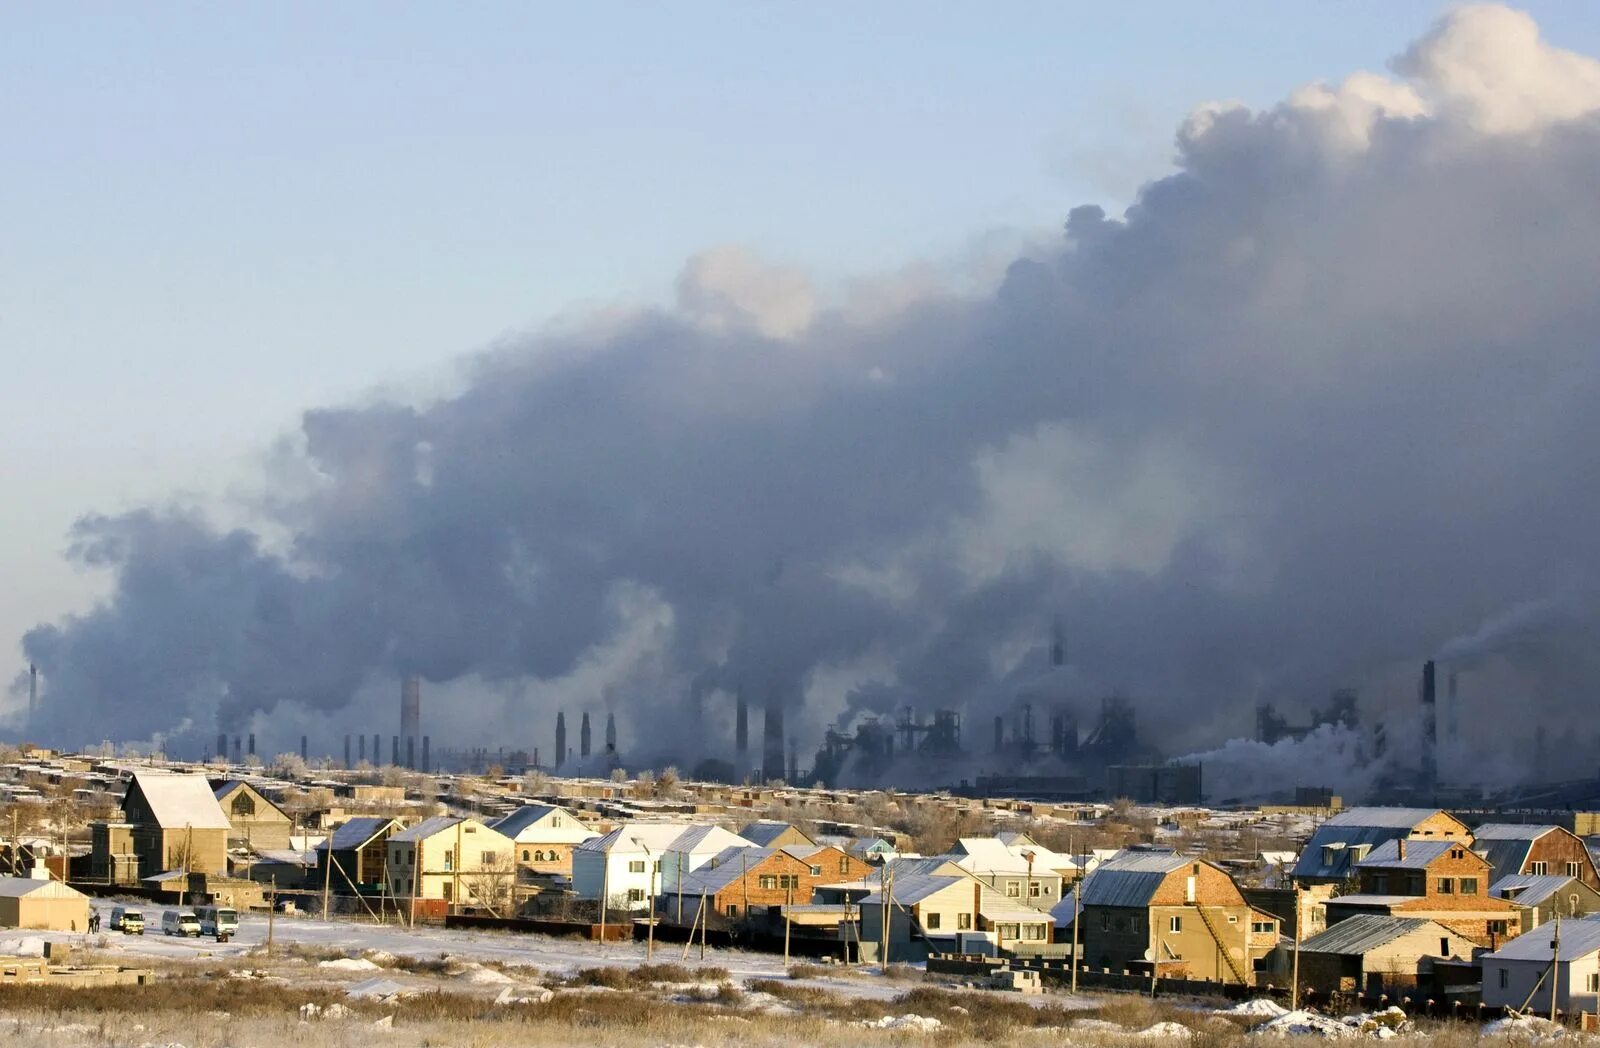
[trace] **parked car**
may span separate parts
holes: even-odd
[[[199,919],[202,935],[215,936],[220,940],[224,941],[236,934],[238,927],[238,915],[235,909],[228,907],[207,906],[198,908],[196,912]]]
[[[144,915],[140,909],[122,906],[116,906],[112,911],[109,929],[132,935],[144,935]]]
[[[191,911],[166,910],[162,918],[162,931],[169,936],[199,937],[201,933],[201,923],[197,914]]]

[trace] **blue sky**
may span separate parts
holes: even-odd
[[[390,383],[423,386],[459,354],[573,308],[666,297],[685,255],[733,241],[831,280],[959,253],[988,230],[1050,230],[1078,203],[1125,204],[1141,180],[1164,173],[1174,127],[1199,102],[1225,98],[1267,106],[1301,83],[1382,67],[1444,8],[1426,3],[846,4],[539,5],[485,2],[469,4],[9,4],[0,16],[0,350],[7,390],[0,469],[8,494],[0,566],[0,633],[9,652],[24,627],[84,602],[95,587],[59,562],[65,530],[77,513],[226,487],[301,409]],[[1586,4],[1526,4],[1556,45],[1600,53],[1600,22]]]

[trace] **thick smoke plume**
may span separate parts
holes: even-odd
[[[1381,74],[1305,87],[1271,110],[1203,105],[1177,133],[1176,173],[1149,183],[1122,217],[1073,208],[1062,236],[1014,259],[997,287],[980,294],[886,280],[832,304],[801,275],[728,248],[692,260],[680,279],[678,309],[615,315],[503,346],[466,362],[459,390],[427,405],[386,402],[308,411],[273,472],[257,528],[222,532],[183,508],[84,518],[73,532],[71,557],[116,576],[111,599],[90,613],[31,630],[23,645],[48,682],[38,734],[52,740],[142,736],[191,721],[197,749],[216,723],[292,732],[391,731],[401,674],[422,674],[435,745],[503,739],[547,747],[556,707],[617,710],[623,750],[685,759],[731,751],[732,693],[784,705],[803,754],[840,711],[961,708],[970,750],[986,749],[988,722],[1038,682],[1053,615],[1061,614],[1072,648],[1064,695],[1085,723],[1111,687],[1133,698],[1146,737],[1174,754],[1249,732],[1258,700],[1294,714],[1345,684],[1361,686],[1367,714],[1411,709],[1419,661],[1509,609],[1563,594],[1548,644],[1518,643],[1475,691],[1461,733],[1499,734],[1505,709],[1549,719],[1584,708],[1600,675],[1592,643],[1597,566],[1600,295],[1600,63],[1543,43],[1528,17],[1498,6],[1455,10]]]

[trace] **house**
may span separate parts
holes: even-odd
[[[1419,975],[1425,974],[1433,958],[1471,960],[1475,943],[1430,919],[1365,914],[1351,917],[1300,943],[1299,975],[1303,986],[1323,992],[1362,993],[1374,997],[1417,985]]]
[[[1470,842],[1472,837],[1466,824],[1439,809],[1363,807],[1344,811],[1321,824],[1303,849],[1292,871],[1293,879],[1303,885],[1343,883],[1355,877],[1355,866],[1381,844],[1400,838]]]
[[[335,828],[329,837],[315,848],[315,885],[319,890],[325,882],[331,891],[338,894],[367,894],[384,892],[388,883],[388,840],[404,827],[398,820],[385,817],[360,816],[350,819]]]
[[[1468,842],[1445,839],[1426,840],[1400,837],[1381,844],[1355,867],[1360,891],[1330,899],[1326,907],[1329,928],[1355,914],[1372,913],[1394,916],[1431,919],[1483,946],[1493,947],[1522,931],[1520,912],[1511,902],[1488,894],[1492,869],[1487,859],[1471,850]]]
[[[1068,865],[1064,856],[1059,863],[1054,853],[1037,845],[1009,844],[997,838],[961,838],[948,855],[956,864],[1003,896],[1043,910],[1052,909],[1061,897],[1065,878],[1054,867]]]
[[[1600,913],[1600,893],[1576,878],[1559,875],[1536,876],[1512,874],[1498,880],[1490,886],[1490,895],[1511,901],[1521,912],[1521,926],[1524,932],[1552,920],[1557,916],[1571,918]]]
[[[213,793],[231,825],[230,843],[256,851],[289,849],[294,820],[250,784],[241,780],[229,780],[216,787]]]
[[[748,920],[791,903],[810,903],[817,878],[810,863],[794,855],[787,849],[743,847],[729,847],[670,886],[662,885],[660,893],[660,912],[678,923],[697,922],[702,898],[709,913],[730,922]]]
[[[1000,895],[974,877],[964,874],[911,874],[891,877],[859,902],[861,938],[869,954],[883,939],[887,918],[889,951],[886,961],[921,961],[933,952],[963,952],[968,941],[983,938],[992,946],[1005,951],[1044,946],[1051,941],[1052,916]],[[890,903],[885,907],[886,892]]]
[[[831,845],[813,845],[809,846],[787,846],[782,849],[809,864],[813,880],[817,883],[860,880],[869,876],[873,871],[873,867],[862,859]]]
[[[73,932],[87,932],[90,909],[89,897],[60,881],[41,877],[0,877],[0,928]]]
[[[518,885],[531,885],[539,878],[572,877],[573,850],[579,845],[601,835],[578,820],[568,809],[546,804],[528,804],[490,824],[493,829],[511,839],[515,846]]]
[[[771,848],[781,848],[794,845],[805,846],[815,845],[817,841],[789,823],[772,820],[759,820],[748,824],[738,831],[738,835],[758,847]]]
[[[605,893],[609,908],[645,910],[656,891],[674,890],[684,877],[730,847],[751,847],[747,840],[717,826],[665,822],[659,823],[627,822],[604,835],[584,841],[573,851],[573,890],[580,899],[599,900]]]
[[[1592,889],[1600,891],[1600,874],[1582,839],[1564,828],[1553,825],[1483,824],[1473,832],[1473,849],[1487,859],[1493,868],[1493,881],[1510,875],[1561,876],[1577,879]]]
[[[387,842],[387,872],[391,894],[398,899],[441,899],[454,906],[480,907],[502,913],[509,903],[514,875],[511,840],[474,818],[437,815],[391,835]]]
[[[1590,918],[1551,922],[1518,937],[1493,952],[1482,956],[1482,1001],[1495,1014],[1506,1008],[1522,1008],[1527,1001],[1530,1010],[1549,1016],[1551,983],[1549,972],[1554,959],[1557,967],[1554,983],[1556,1010],[1569,1014],[1600,1011],[1600,920]],[[1555,937],[1559,934],[1559,957],[1556,953]]]
[[[1082,897],[1078,936],[1081,956],[1090,967],[1115,971],[1150,970],[1153,958],[1161,976],[1206,979],[1249,985],[1254,983],[1254,971],[1265,970],[1267,955],[1278,945],[1278,918],[1250,906],[1232,877],[1214,863],[1170,852],[1128,850],[1099,865],[1079,886]],[[1069,906],[1065,900],[1056,910],[1059,915]]]
[[[204,776],[159,772],[135,772],[122,800],[121,832],[111,832],[113,824],[104,824],[107,829],[92,833],[92,838],[111,850],[107,855],[95,854],[92,865],[96,870],[116,868],[118,850],[125,845],[135,858],[134,863],[140,877],[177,869],[220,876],[227,874],[227,840],[232,828]]]

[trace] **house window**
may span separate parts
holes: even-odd
[[[1600,993],[1600,973],[1589,973],[1587,976],[1587,992],[1593,994]]]
[[[493,867],[497,861],[497,852],[493,851],[485,851],[481,853],[481,865]]]
[[[444,870],[448,872],[455,870],[454,854],[453,849],[447,849],[444,855]]]
[[[1232,925],[1238,923],[1238,919],[1237,915],[1231,914],[1227,916],[1227,923]]]
[[[774,875],[762,875],[758,877],[758,888],[765,890],[775,890],[778,886],[778,878]]]
[[[998,936],[1001,940],[1010,941],[1016,941],[1019,936],[1019,925],[1014,923],[1006,923],[997,925]]]
[[[1388,879],[1387,874],[1379,873],[1373,875],[1371,880],[1372,890],[1375,894],[1388,894]]]
[[[936,912],[931,912],[923,915],[922,922],[926,930],[936,930],[940,929],[941,923],[941,915]]]
[[[1458,848],[1450,849],[1450,858],[1458,860],[1465,858],[1463,849]]]
[[[1566,862],[1566,876],[1575,878],[1580,875],[1580,863],[1576,862]]]
[[[1437,893],[1441,895],[1449,895],[1454,894],[1454,880],[1451,878],[1439,878],[1436,885]]]
[[[727,913],[730,918],[737,918],[739,914],[739,909],[738,905],[734,904],[727,907]]]
[[[971,930],[972,926],[972,914],[963,912],[957,914],[957,926],[958,930]]]
[[[524,862],[530,861],[530,857],[531,853],[528,849],[524,849],[522,853],[522,858]],[[542,853],[540,857],[542,861]]]
[[[1449,957],[1451,953],[1450,948],[1450,942],[1448,937],[1440,937],[1440,951],[1439,955],[1442,957]]]
[[[1169,933],[1178,933],[1182,931],[1182,916],[1174,915],[1169,918]]]
[[[1498,971],[1498,984],[1499,988],[1504,989],[1508,988],[1509,982],[1509,970],[1501,967]]]
[[[1015,898],[1019,898],[1021,893],[1019,884],[1014,881],[1009,881],[1006,886],[1006,893],[1007,897]]]
[[[629,903],[639,903],[645,901],[645,893],[643,889],[628,889],[627,898]]]
[[[1487,922],[1487,931],[1492,936],[1504,936],[1507,932],[1507,921],[1503,920],[1491,920]]]
[[[563,824],[562,817],[558,815],[554,815],[551,820],[551,824],[553,828],[560,828]]]
[[[810,867],[810,872],[813,877],[820,877],[822,874],[822,867],[820,866],[814,865]]]
[[[1540,876],[1547,875],[1548,866],[1546,861],[1535,861],[1530,864],[1532,875]]]
[[[631,873],[641,873],[645,872],[645,862],[642,860],[630,860],[628,870]]]
[[[839,873],[847,875],[850,871],[850,861],[848,856],[841,856],[838,863]]]
[[[1459,893],[1465,896],[1478,894],[1478,879],[1474,877],[1463,877],[1459,879]]]
[[[551,849],[546,854],[546,859],[553,862],[559,860],[560,855],[559,851],[555,849]]]
[[[1032,882],[1029,887],[1029,896],[1036,898],[1041,896],[1043,892],[1043,884],[1038,882]]]
[[[1271,934],[1274,930],[1274,924],[1270,921],[1252,921],[1251,926],[1251,932],[1254,934]]]

